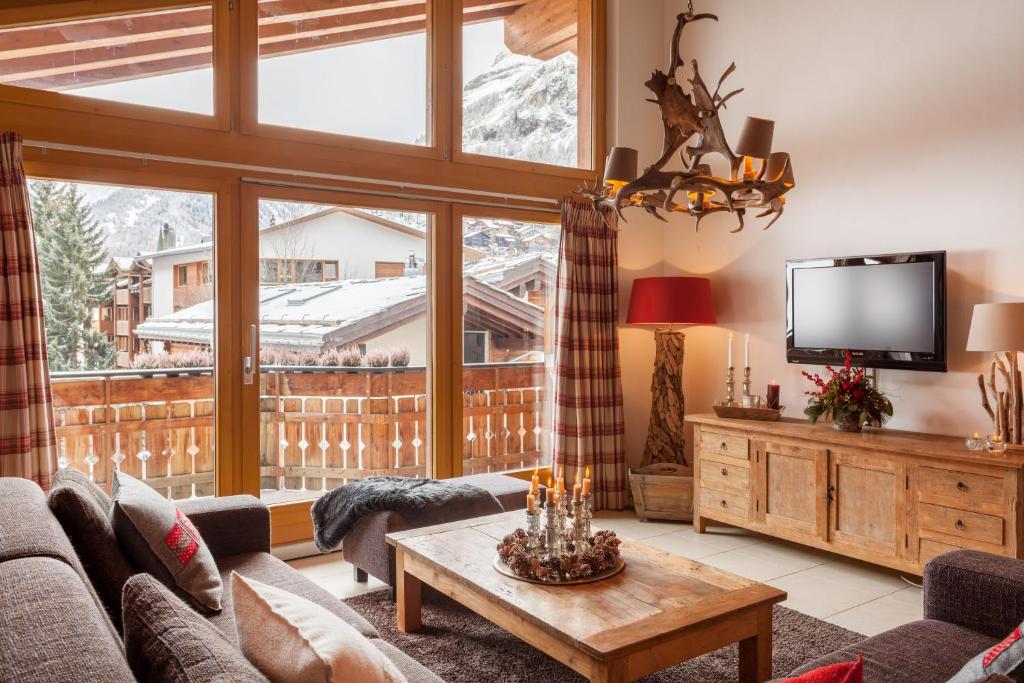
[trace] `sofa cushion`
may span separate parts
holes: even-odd
[[[54,477],[48,500],[49,507],[62,526],[115,626],[121,630],[121,595],[124,584],[135,571],[123,553],[115,535],[110,516],[112,502],[103,490],[82,473],[72,468],[59,470]]]
[[[364,636],[378,638],[379,634],[371,624],[339,599],[284,562],[266,553],[247,553],[220,559],[219,568],[224,585],[228,585],[232,571],[288,591],[322,606],[351,625]],[[237,642],[231,591],[227,589],[222,596],[222,612],[206,617],[233,642]]]
[[[137,574],[124,585],[123,605],[124,641],[128,662],[139,680],[157,683],[263,683],[267,680],[223,634],[153,577],[147,574]]]
[[[526,496],[530,487],[531,482],[506,475],[494,473],[484,473],[455,478],[448,481],[456,483],[473,485],[488,491],[500,502],[504,510],[508,511],[512,510],[525,509],[526,505]]]
[[[445,683],[442,679],[410,656],[390,643],[382,639],[372,639],[370,642],[387,657],[399,670],[409,683]]]
[[[830,664],[823,665],[792,678],[783,679],[782,683],[863,683],[863,658],[859,656],[855,661]]]
[[[1021,670],[1024,663],[1024,635],[1022,635],[1022,627],[1018,626],[999,643],[977,654],[961,668],[959,672],[950,679],[948,683],[974,683],[990,675],[1014,676]]]
[[[85,681],[100,683],[127,683],[135,681],[109,620],[92,596],[84,578],[63,560],[50,557],[25,557],[0,561],[0,680],[21,683],[53,683],[65,681]]]
[[[932,620],[922,620],[909,623],[846,647],[811,662],[793,672],[797,675],[826,664],[847,662],[863,655],[865,683],[913,683],[944,682],[957,672],[963,664],[979,652],[996,644],[996,639],[944,622]]]
[[[187,516],[171,502],[161,496],[146,484],[118,471],[113,478],[113,505],[112,520],[114,531],[121,546],[134,565],[153,575],[169,587],[176,588],[202,610],[220,611],[223,586],[215,561],[209,549]]]
[[[394,664],[366,638],[346,622],[319,605],[281,589],[232,572],[230,584],[240,647],[247,657],[274,682],[342,683],[346,681],[365,683],[405,683],[405,678]]]

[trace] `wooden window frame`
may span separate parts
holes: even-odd
[[[232,18],[229,3],[216,0],[105,0],[101,3],[87,0],[73,2],[23,6],[0,9],[0,26],[9,27],[26,26],[92,18],[113,18],[142,12],[184,8],[210,5],[212,20],[213,115],[209,115],[146,105],[135,104],[24,87],[0,84],[0,100],[36,107],[127,118],[156,123],[164,123],[202,129],[229,131],[231,118],[231,49]]]

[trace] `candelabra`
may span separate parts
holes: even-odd
[[[527,550],[530,556],[536,556],[541,555],[544,545],[544,539],[541,533],[540,524],[540,511],[535,509],[533,510],[527,510]]]
[[[734,367],[729,365],[726,384],[726,395],[725,404],[729,406],[735,405],[735,384]]]
[[[546,527],[545,558],[551,559],[560,557],[562,553],[562,542],[558,532],[557,518],[559,517],[557,509],[559,506],[551,502],[549,493],[545,506],[546,516]]]
[[[742,384],[742,396],[746,397],[750,396],[751,378],[751,370],[750,366],[745,366],[743,370],[743,374],[744,378]]]
[[[583,528],[584,538],[589,546],[592,535],[593,504],[592,495],[588,493],[582,496],[582,500],[583,504],[581,525]]]

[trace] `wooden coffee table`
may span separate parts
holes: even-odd
[[[492,567],[498,540],[524,522],[523,512],[512,512],[389,534],[386,541],[395,547],[399,630],[414,631],[421,627],[421,586],[427,584],[594,681],[619,683],[635,679],[739,641],[739,681],[759,683],[771,678],[772,606],[786,598],[785,592],[625,539],[620,548],[627,565],[620,574],[600,582],[570,586],[536,585],[502,575]]]

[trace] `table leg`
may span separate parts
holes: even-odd
[[[626,675],[626,664],[624,660],[609,662],[597,663],[589,679],[590,683],[628,683]]]
[[[739,642],[739,680],[743,683],[762,683],[772,678],[772,605],[760,610],[757,617],[757,635]]]
[[[396,549],[397,627],[401,632],[412,632],[420,629],[422,625],[421,614],[422,603],[421,594],[422,585],[420,580],[405,571],[405,555],[402,548]]]

